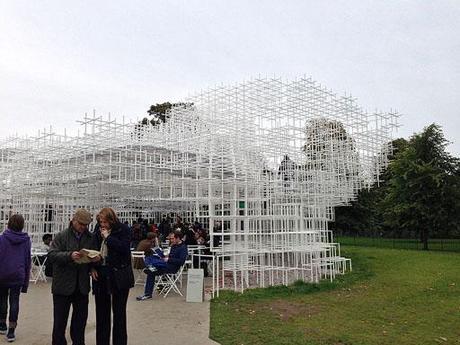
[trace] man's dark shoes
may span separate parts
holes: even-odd
[[[8,331],[7,336],[7,340],[8,342],[12,342],[15,341],[16,337],[15,339],[15,328],[9,328]]]
[[[0,334],[6,334],[7,332],[7,326],[5,322],[1,322],[0,325]]]

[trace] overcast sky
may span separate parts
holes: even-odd
[[[76,120],[95,109],[98,113],[131,119],[142,118],[151,104],[167,101],[178,101],[195,92],[219,84],[233,84],[259,75],[289,78],[308,76],[340,94],[351,93],[365,109],[387,111],[393,109],[401,113],[401,127],[394,137],[408,137],[433,122],[442,125],[447,139],[454,143],[448,149],[460,157],[460,1],[366,1],[362,0],[332,1],[255,1],[251,0],[207,1],[202,0],[166,1],[40,1],[0,0],[0,139],[15,133],[35,135],[39,129],[52,125],[57,130],[77,128]]]

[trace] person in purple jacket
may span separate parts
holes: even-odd
[[[15,214],[9,219],[7,228],[0,236],[0,334],[7,334],[7,341],[12,343],[15,339],[15,329],[17,324],[19,309],[19,297],[21,292],[26,293],[28,288],[31,265],[31,242],[28,234],[22,231],[24,227],[24,219],[20,214]],[[6,321],[8,304],[9,299],[9,324],[7,329]]]

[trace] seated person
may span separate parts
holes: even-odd
[[[140,241],[136,249],[136,251],[141,251],[145,253],[145,252],[154,247],[158,247],[159,246],[158,237],[155,233],[150,232],[147,234],[147,238]],[[144,266],[144,261],[141,257],[136,257],[135,259],[134,257],[133,267],[136,269],[142,269],[146,266]]]
[[[195,232],[192,226],[190,226],[185,230],[183,240],[187,245],[188,246],[193,245],[197,245],[197,243],[195,237]]]
[[[201,250],[197,252],[197,254],[212,255],[210,251],[210,242],[209,237],[205,229],[200,229],[196,233],[196,238],[197,244],[206,246],[206,248]],[[209,277],[208,264],[208,260],[213,260],[207,257],[203,257],[198,255],[193,255],[193,268],[202,268],[204,271],[204,277]]]
[[[143,271],[147,274],[147,277],[144,291],[144,295],[135,298],[140,301],[151,299],[153,294],[156,276],[164,274],[175,273],[183,266],[186,260],[188,253],[186,244],[182,242],[182,233],[179,231],[174,231],[173,236],[171,236],[171,243],[172,243],[169,254],[159,260],[154,260],[155,255],[146,256],[147,261],[145,265],[149,266],[149,262],[152,264],[148,267]],[[158,257],[162,255],[157,253]]]
[[[143,238],[142,228],[140,223],[136,222],[134,222],[131,228],[131,245],[130,243],[131,248],[137,248],[137,247],[139,243]]]
[[[42,236],[42,240],[45,246],[48,251],[52,242],[52,234],[48,233]]]
[[[43,255],[41,255],[37,257],[34,257],[33,263],[38,266],[44,264],[44,272],[47,277],[52,277],[52,264],[50,263],[46,260],[47,256],[47,254]],[[43,247],[40,247],[47,252],[49,251],[51,243],[52,243],[52,234],[47,233],[42,236],[42,241],[44,245]]]
[[[207,237],[205,232],[203,231],[205,230],[199,229],[195,234],[195,240],[196,244],[201,245],[205,245],[206,243],[206,237]]]

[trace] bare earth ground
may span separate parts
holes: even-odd
[[[218,344],[208,338],[209,332],[209,300],[202,303],[189,303],[185,302],[186,277],[183,284],[184,298],[172,292],[165,298],[156,294],[152,300],[139,302],[134,299],[143,292],[143,286],[137,284],[130,292],[127,309],[128,317],[128,344],[133,345],[156,344],[169,345],[182,344],[193,345],[208,345]],[[52,320],[52,307],[51,282],[35,284],[31,283],[28,294],[21,294],[19,319],[16,334],[16,340],[13,344],[36,345],[51,344]],[[90,294],[89,315],[86,330],[86,345],[95,345],[95,322],[94,299]],[[0,335],[0,344],[7,344],[5,337]],[[68,343],[72,344],[68,335],[67,335]]]

